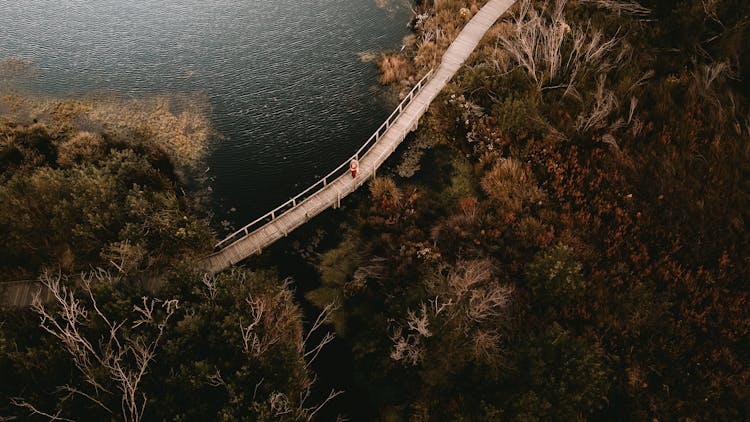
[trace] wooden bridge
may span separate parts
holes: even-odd
[[[329,207],[339,206],[342,199],[375,175],[377,170],[402,141],[409,132],[415,129],[420,118],[432,102],[469,56],[494,22],[514,4],[517,0],[489,0],[485,6],[474,16],[446,51],[439,66],[425,75],[381,126],[352,156],[326,176],[285,203],[227,237],[216,245],[217,252],[203,259],[202,264],[207,270],[215,273],[225,269],[262,250]],[[43,294],[43,300],[49,298],[49,292],[43,291],[39,281],[0,282],[0,304],[7,306],[29,306],[36,293]],[[355,179],[347,172],[351,159],[359,160],[359,175]]]
[[[467,24],[444,54],[440,65],[426,74],[414,87],[396,109],[367,141],[349,158],[327,175],[288,201],[227,237],[216,245],[217,252],[203,259],[204,267],[211,272],[219,272],[262,250],[328,208],[340,206],[341,200],[354,191],[368,179],[375,177],[377,170],[405,138],[407,134],[416,128],[419,120],[433,101],[474,50],[489,28],[514,4],[516,0],[490,0]],[[355,159],[359,162],[359,173],[355,179],[348,172],[350,162]]]

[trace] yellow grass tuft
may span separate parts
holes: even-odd
[[[378,63],[378,67],[380,71],[380,82],[383,84],[388,84],[401,81],[407,79],[413,72],[413,67],[407,58],[399,54],[382,54]]]
[[[389,208],[401,203],[402,194],[395,182],[390,177],[377,177],[370,182],[369,187],[374,202],[379,204],[384,208]]]
[[[114,97],[76,100],[54,99],[32,99],[6,94],[0,100],[0,109],[5,112],[0,121],[30,122],[34,120],[44,124],[54,133],[66,134],[69,139],[61,145],[61,165],[69,165],[83,158],[96,155],[102,145],[102,134],[114,135],[127,142],[144,143],[167,154],[177,167],[191,168],[201,164],[206,157],[212,132],[210,121],[202,101],[194,98],[180,98],[172,96],[160,96],[143,99],[122,99]],[[131,135],[136,133],[146,135],[134,140]]]

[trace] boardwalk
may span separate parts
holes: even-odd
[[[468,58],[490,27],[514,4],[516,0],[490,0],[470,21],[446,51],[438,68],[424,77],[381,127],[354,156],[359,162],[359,175],[353,179],[347,172],[348,160],[327,176],[288,202],[234,233],[217,245],[220,250],[204,259],[205,268],[211,272],[219,272],[261,251],[326,209],[340,205],[340,201],[359,187],[369,178],[374,177],[378,168],[395,150],[409,132],[413,130],[431,103]]]
[[[436,70],[429,72],[414,88],[399,106],[375,133],[354,155],[359,161],[359,176],[354,180],[348,173],[349,159],[332,172],[289,201],[231,235],[217,244],[219,251],[203,259],[202,263],[205,269],[212,272],[219,272],[262,250],[328,208],[340,205],[341,200],[375,175],[377,170],[416,125],[431,103],[473,51],[488,29],[514,4],[516,0],[490,0],[470,21],[444,54],[442,61]],[[30,281],[0,283],[1,304],[7,306],[29,306],[34,295],[41,290],[40,282]],[[43,300],[49,300],[49,291],[43,291]],[[152,279],[151,288],[158,284],[158,279]]]

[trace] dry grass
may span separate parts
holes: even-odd
[[[639,16],[646,16],[651,14],[651,10],[643,6],[636,2],[630,1],[604,0],[581,0],[582,3],[586,3],[593,4],[598,7],[618,14],[629,14]],[[715,0],[708,0],[708,2],[715,3]],[[704,5],[706,4],[706,0],[704,0]]]
[[[377,63],[381,75],[380,80],[382,84],[400,83],[406,85],[415,82],[430,69],[436,67],[440,62],[444,53],[467,23],[481,8],[488,1],[484,0],[436,0],[416,7],[413,11],[414,15],[414,33],[404,39],[402,50],[397,54],[382,55]]]
[[[593,104],[590,110],[586,113],[582,113],[577,116],[575,127],[581,133],[604,128],[608,125],[609,117],[618,107],[618,102],[613,91],[609,90],[605,88],[605,77],[599,78],[599,81],[594,96]]]
[[[62,134],[69,139],[61,145],[64,154],[62,160],[72,162],[89,154],[96,154],[103,134],[111,135],[122,140],[137,143],[146,143],[151,147],[164,151],[178,167],[191,168],[201,164],[207,155],[212,131],[205,104],[201,99],[162,96],[135,100],[112,97],[106,98],[72,100],[47,98],[43,99],[24,98],[14,95],[6,95],[0,101],[0,109],[6,112],[0,118],[0,122],[30,124],[34,121],[45,124],[51,131]],[[129,134],[140,134],[137,140]]]
[[[481,185],[486,194],[500,205],[502,211],[512,214],[519,214],[524,207],[536,202],[541,201],[544,197],[544,193],[538,186],[530,172],[518,161],[508,158],[502,158],[482,178]]]
[[[379,204],[385,208],[390,208],[400,204],[402,197],[402,193],[394,181],[388,177],[377,177],[370,182],[369,187],[374,202]]]
[[[419,41],[417,45],[417,52],[413,60],[416,65],[423,68],[430,68],[435,67],[438,63],[438,48],[434,41],[430,40]]]
[[[389,84],[399,82],[408,79],[414,72],[413,66],[407,58],[399,54],[381,54],[380,60],[377,62],[380,73],[380,77],[379,79],[382,84]]]
[[[561,139],[567,139],[571,131],[579,133],[598,132],[602,140],[616,147],[615,133],[626,125],[638,130],[638,122],[632,116],[637,99],[632,98],[629,113],[624,116],[617,116],[621,103],[612,87],[610,74],[629,60],[632,50],[620,34],[619,28],[613,36],[608,36],[588,23],[583,25],[569,25],[565,17],[566,0],[556,0],[540,2],[522,0],[518,4],[514,17],[503,27],[496,30],[496,51],[484,51],[499,72],[506,73],[518,68],[523,69],[540,93],[560,89],[564,97],[573,98],[579,101],[581,109],[570,129],[548,128]],[[634,2],[590,1],[594,5],[621,13],[645,14],[650,12]]]
[[[622,63],[629,51],[628,47],[622,44],[620,37],[605,38],[600,31],[585,27],[572,27],[566,22],[564,12],[567,0],[554,0],[554,3],[544,2],[537,7],[529,0],[522,0],[512,22],[513,26],[511,31],[501,31],[497,37],[497,45],[507,52],[510,60],[497,60],[495,63],[499,71],[506,72],[517,66],[525,70],[528,76],[540,90],[547,88],[565,88],[565,95],[581,98],[576,88],[580,80],[587,80],[590,73],[605,74]],[[563,46],[566,39],[572,46],[572,50],[563,57]]]
[[[424,7],[414,10],[415,18],[414,30],[415,34],[404,41],[404,51],[398,54],[386,57],[382,57],[378,64],[381,72],[381,83],[406,82],[417,79],[417,73],[425,74],[427,70],[436,66],[440,61],[444,52],[450,45],[469,20],[486,2],[485,0],[443,0],[432,2],[429,8]],[[412,63],[422,70],[419,73]]]
[[[168,153],[178,165],[190,167],[203,161],[208,151],[208,143],[211,132],[210,122],[204,110],[196,104],[176,102],[168,97],[156,97],[151,99],[124,101],[109,101],[92,104],[91,111],[86,115],[90,119],[111,128],[123,130],[132,129],[134,126],[149,135],[151,144]],[[180,111],[172,111],[173,106]]]

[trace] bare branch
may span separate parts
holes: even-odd
[[[264,382],[265,378],[262,378],[255,386],[252,401],[255,401],[256,399],[258,389],[263,382]],[[218,373],[218,370],[217,371]]]
[[[275,392],[270,395],[269,399],[269,403],[272,411],[273,411],[275,416],[279,416],[291,413],[293,410],[288,398],[286,394],[278,392]]]
[[[212,301],[215,300],[216,295],[218,291],[217,282],[217,275],[210,273],[205,273],[202,278],[202,283],[206,289],[206,297]]]
[[[311,421],[316,413],[320,410],[330,401],[344,393],[341,391],[331,390],[327,398],[319,405],[312,409],[306,409],[307,416],[306,419],[307,421]]]
[[[411,310],[407,310],[407,322],[409,329],[416,332],[424,337],[430,337],[433,335],[429,330],[429,318],[427,314],[427,309],[426,304],[422,303],[421,306],[421,311],[419,317],[415,312]]]
[[[210,386],[215,387],[225,386],[226,388],[226,383],[221,375],[220,371],[217,368],[214,374],[209,375],[207,381]]]
[[[461,300],[468,291],[474,286],[491,278],[493,268],[492,263],[488,260],[474,260],[460,263],[450,272],[447,281],[449,286],[453,289],[457,300]]]
[[[307,369],[317,357],[323,347],[335,339],[335,334],[328,332],[324,337],[314,348],[308,351],[303,355],[306,360],[305,366]],[[311,354],[312,358],[308,358]]]
[[[51,421],[64,421],[75,422],[74,420],[65,418],[59,416],[62,410],[58,410],[58,412],[54,414],[47,413],[40,410],[35,407],[31,404],[20,398],[11,398],[10,400],[12,405],[19,407],[24,408],[30,411],[30,415],[36,415],[43,416],[47,418]]]
[[[112,283],[120,280],[103,270],[97,270],[81,275],[82,289],[88,296],[93,312],[89,312],[68,288],[61,283],[63,276],[53,276],[45,272],[39,280],[51,293],[60,308],[56,315],[50,314],[38,296],[34,299],[33,308],[40,316],[42,328],[60,341],[69,353],[76,367],[82,374],[86,382],[94,388],[94,394],[89,394],[75,387],[65,386],[59,388],[71,394],[77,394],[112,412],[98,396],[103,392],[110,393],[99,380],[103,369],[111,381],[114,381],[121,393],[121,405],[122,417],[127,421],[138,421],[142,418],[147,400],[146,396],[139,392],[140,385],[155,354],[156,347],[164,332],[168,320],[178,308],[177,300],[161,301],[144,297],[141,306],[134,306],[134,311],[138,318],[130,326],[131,330],[147,325],[156,327],[158,331],[155,337],[147,342],[143,337],[121,332],[127,321],[117,322],[111,321],[98,306],[92,287],[93,282],[105,282]],[[98,339],[97,347],[78,329],[94,317],[100,319],[108,329],[104,337]],[[158,323],[155,314],[155,306],[159,301],[165,314]]]
[[[513,290],[511,286],[504,286],[494,283],[485,288],[477,289],[472,291],[467,312],[468,318],[477,322],[481,322],[491,317],[500,315],[505,309],[510,301]]]
[[[303,341],[303,344],[306,344],[309,340],[312,334],[317,330],[325,323],[329,321],[331,316],[334,311],[338,309],[338,305],[332,303],[325,306],[321,311]]]
[[[425,281],[425,287],[435,297],[420,305],[419,311],[407,310],[405,325],[392,325],[390,338],[393,344],[390,356],[393,360],[414,366],[429,358],[430,344],[425,339],[435,337],[439,343],[442,335],[457,336],[465,339],[467,353],[477,359],[490,360],[498,349],[500,336],[497,330],[499,319],[505,317],[514,291],[511,286],[501,284],[494,279],[492,262],[486,258],[459,262],[446,274],[437,272],[434,280]]]
[[[581,0],[582,3],[592,4],[600,8],[608,10],[618,14],[629,14],[637,16],[646,16],[650,15],[652,11],[636,2],[632,1],[601,0]],[[707,0],[711,2],[716,0]]]
[[[435,300],[431,299],[427,301],[432,305],[432,311],[436,317],[437,316],[440,315],[445,309],[453,305],[453,299],[448,299],[450,300],[440,303],[439,296],[435,296]]]
[[[71,395],[77,394],[82,396],[86,398],[92,402],[98,405],[108,412],[108,413],[113,414],[112,410],[101,402],[101,401],[77,388],[73,387],[69,385],[65,385],[58,388],[60,390],[68,392]]]
[[[493,329],[486,330],[480,329],[475,333],[473,340],[473,353],[475,358],[487,362],[492,362],[496,356],[499,350],[500,336],[498,332]]]
[[[143,296],[142,299],[143,306],[141,307],[134,305],[134,310],[138,314],[140,314],[140,318],[133,322],[132,328],[136,328],[143,324],[150,324],[154,322],[153,311],[155,304],[154,300],[149,303],[148,304],[147,297]]]
[[[422,360],[424,353],[424,349],[420,342],[420,338],[412,334],[403,337],[403,331],[401,327],[398,327],[394,329],[391,339],[394,344],[394,347],[390,355],[393,360],[406,362],[416,366]]]

